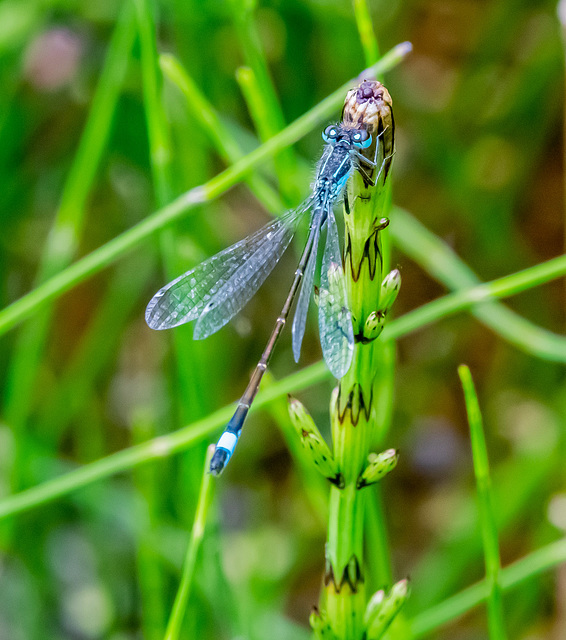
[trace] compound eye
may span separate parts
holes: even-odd
[[[338,128],[334,125],[328,125],[322,133],[323,140],[327,143],[334,143],[338,135]]]
[[[360,130],[353,134],[352,139],[354,146],[361,148],[367,148],[371,145],[372,141],[372,136],[365,130]]]

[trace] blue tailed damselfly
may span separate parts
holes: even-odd
[[[163,287],[151,299],[146,310],[146,323],[153,329],[168,329],[196,319],[194,339],[203,339],[216,332],[238,313],[253,296],[278,262],[294,235],[300,221],[308,210],[312,210],[307,241],[295,273],[292,285],[268,342],[232,417],[218,441],[210,466],[211,474],[220,475],[234,451],[246,417],[302,281],[302,285],[293,322],[292,339],[294,358],[298,362],[314,280],[316,260],[321,231],[326,226],[326,240],[322,260],[318,303],[320,338],[324,360],[335,377],[340,379],[348,370],[352,360],[354,341],[351,315],[349,310],[336,222],[332,208],[343,192],[350,176],[356,168],[368,183],[376,184],[371,175],[377,164],[362,155],[359,150],[369,148],[373,138],[366,130],[337,124],[328,126],[322,134],[326,144],[317,168],[312,194],[299,206],[240,241],[215,255]]]

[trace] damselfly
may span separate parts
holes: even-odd
[[[242,240],[205,261],[160,289],[150,301],[146,310],[146,322],[152,329],[168,329],[196,319],[194,339],[204,339],[217,331],[234,317],[253,296],[280,259],[307,211],[312,210],[308,237],[292,285],[268,342],[232,417],[218,441],[210,466],[211,474],[220,474],[233,453],[250,407],[302,281],[302,285],[293,322],[292,339],[294,357],[298,363],[315,274],[316,260],[322,228],[326,228],[326,238],[321,270],[318,303],[320,338],[324,360],[335,377],[340,378],[346,374],[351,364],[354,346],[352,320],[348,305],[337,227],[332,207],[342,194],[349,178],[356,168],[372,184],[371,174],[377,163],[362,156],[360,150],[370,148],[372,136],[363,129],[348,128],[338,124],[328,126],[322,134],[326,145],[318,165],[312,193],[301,205]]]

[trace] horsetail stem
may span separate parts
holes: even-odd
[[[317,638],[344,640],[378,639],[382,635],[406,598],[408,590],[406,580],[394,585],[390,595],[375,594],[366,611],[367,597],[365,588],[363,551],[365,502],[368,495],[367,486],[380,480],[397,463],[397,452],[391,448],[381,454],[371,453],[371,447],[378,435],[377,412],[374,402],[376,386],[380,374],[378,364],[382,345],[378,339],[387,313],[396,298],[400,285],[400,273],[395,269],[384,278],[381,233],[387,226],[388,191],[394,148],[394,124],[391,99],[385,87],[376,81],[365,81],[347,94],[343,114],[342,127],[367,130],[372,135],[372,145],[362,151],[370,169],[358,168],[350,180],[344,203],[345,219],[344,267],[355,339],[355,347],[352,365],[332,395],[330,409],[334,452],[328,451],[314,423],[302,405],[291,402],[291,415],[302,442],[320,471],[332,482],[323,592],[320,605],[311,616],[311,625]],[[386,616],[377,605],[377,600],[387,609]]]

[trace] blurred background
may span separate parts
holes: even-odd
[[[256,297],[230,325],[204,342],[192,342],[192,325],[166,333],[149,331],[143,319],[146,302],[163,283],[268,222],[269,211],[242,185],[203,207],[75,288],[0,339],[2,405],[0,429],[0,495],[16,493],[155,436],[176,430],[237,399],[263,348],[291,280],[300,241],[289,252]],[[564,54],[556,3],[530,0],[374,0],[369,6],[382,53],[405,39],[413,42],[413,53],[384,79],[393,99],[397,136],[393,199],[452,249],[483,281],[501,277],[564,252],[563,126]],[[166,190],[151,168],[137,21],[127,2],[4,0],[0,5],[0,305],[4,308],[60,269],[135,225],[173,197],[210,179],[226,166],[177,87],[163,82],[171,149]],[[484,416],[505,565],[562,536],[566,527],[564,407],[566,402],[563,361],[515,346],[468,314],[459,314],[401,339],[397,347],[394,414],[385,445],[402,451],[399,466],[382,484],[394,579],[411,575],[414,593],[404,612],[410,618],[482,578],[484,571],[467,422],[456,368],[461,362],[471,366]],[[0,638],[14,640],[160,638],[174,597],[201,477],[206,438],[186,451],[97,482],[0,522]],[[217,487],[185,623],[186,638],[307,638],[308,611],[318,598],[324,561],[325,485],[309,485],[280,432],[288,421],[284,398],[251,417],[237,453]],[[265,55],[287,124],[367,67],[350,1],[259,1],[254,11],[235,1],[160,0],[155,6],[158,51],[175,55],[244,150],[257,146],[257,135],[235,73],[253,57],[253,36]],[[509,637],[533,640],[566,638],[566,573],[558,569],[528,581],[504,597]],[[423,268],[414,250],[399,241],[392,260],[402,273],[402,289],[393,313],[398,316],[448,292],[442,277]],[[558,335],[564,332],[564,284],[558,281],[520,295],[504,303],[526,320]],[[305,197],[322,144],[318,128],[295,145],[286,160],[293,171],[279,189],[285,206],[294,206]],[[433,638],[487,638],[484,606],[426,636]],[[324,432],[328,432],[329,379],[298,394]],[[296,371],[287,331],[273,359],[272,373],[277,380]],[[321,359],[316,324],[311,316],[300,367]],[[91,153],[81,154],[79,143],[90,114]],[[271,162],[261,170],[276,185]]]

